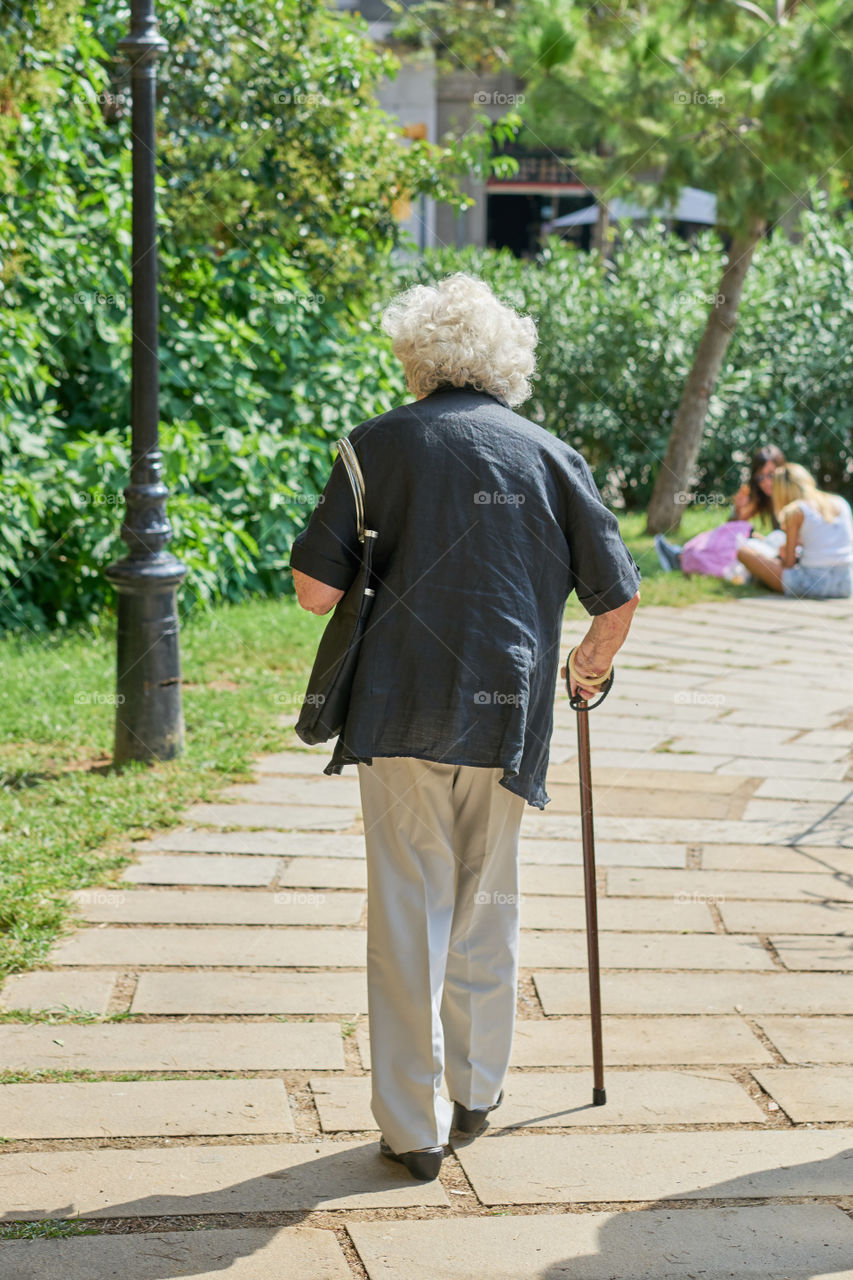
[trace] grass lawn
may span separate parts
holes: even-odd
[[[40,964],[67,915],[65,896],[70,889],[109,883],[130,859],[130,842],[179,823],[182,810],[198,800],[213,800],[227,782],[250,779],[251,756],[292,746],[292,734],[279,718],[296,710],[325,619],[306,614],[288,597],[196,611],[183,621],[181,638],[186,749],[182,758],[169,764],[112,766],[115,629],[111,620],[96,633],[58,632],[45,639],[17,635],[0,638],[0,975]],[[687,578],[661,572],[651,538],[643,535],[643,514],[625,516],[622,533],[644,576],[641,591],[643,604],[685,605],[704,599],[727,599],[756,591],[705,578]],[[719,521],[719,514],[690,509],[684,514],[683,538]],[[588,615],[572,600],[566,610],[581,635]]]

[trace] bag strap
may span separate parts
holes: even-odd
[[[336,443],[343,464],[346,470],[353,492],[355,504],[358,537],[360,542],[364,542],[365,535],[364,514],[364,506],[365,488],[363,474],[353,447],[347,438],[343,438]]]

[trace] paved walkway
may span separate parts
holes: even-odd
[[[82,926],[56,943],[43,970],[10,977],[0,994],[4,1009],[67,1007],[128,1016],[120,1021],[0,1024],[0,1061],[33,1081],[0,1086],[0,1221],[85,1217],[99,1227],[94,1236],[0,1242],[3,1280],[160,1280],[175,1276],[311,1280],[517,1280],[853,1277],[853,693],[850,602],[800,603],[770,597],[684,609],[642,608],[619,663],[615,693],[592,717],[607,1104],[593,1109],[574,718],[563,693],[558,697],[547,810],[527,810],[522,829],[524,905],[518,1030],[506,1101],[486,1136],[456,1145],[437,1182],[422,1185],[379,1158],[370,1110],[364,969],[364,871],[356,771],[332,780],[321,775],[328,752],[285,752],[258,760],[256,781],[189,810],[182,828],[136,846],[137,859],[114,887],[77,893]]]

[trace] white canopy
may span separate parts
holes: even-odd
[[[713,194],[691,187],[686,187],[681,190],[678,200],[671,206],[650,209],[618,199],[611,201],[609,205],[611,220],[616,221],[622,218],[639,219],[649,218],[653,213],[677,221],[714,225],[716,221],[716,198]],[[576,226],[589,225],[598,221],[600,205],[594,204],[546,223],[543,229],[549,231]]]

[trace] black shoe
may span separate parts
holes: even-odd
[[[485,1108],[469,1109],[454,1101],[454,1108],[452,1126],[452,1130],[471,1135],[481,1132],[488,1125],[488,1114],[501,1105],[505,1092],[502,1090],[496,1102],[490,1106]]]
[[[440,1146],[401,1153],[395,1153],[383,1138],[380,1142],[380,1154],[390,1160],[404,1165],[412,1175],[419,1180],[428,1181],[436,1179],[439,1174],[444,1154],[444,1147]]]

